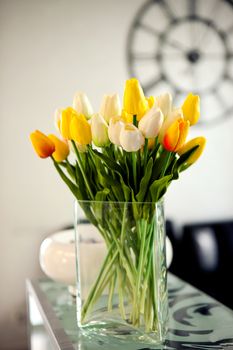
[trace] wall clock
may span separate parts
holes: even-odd
[[[127,43],[127,61],[130,75],[139,78],[147,94],[156,94],[169,90],[175,98],[175,105],[181,103],[187,93],[191,91],[200,95],[202,99],[202,123],[212,125],[222,121],[227,118],[233,116],[233,0],[149,0],[138,11],[130,28]]]

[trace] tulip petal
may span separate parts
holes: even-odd
[[[189,121],[191,126],[197,123],[198,120],[200,115],[200,99],[198,95],[194,95],[191,93],[189,93],[184,102],[182,108],[183,113],[185,120],[187,120]]]
[[[170,151],[174,151],[178,142],[179,138],[180,131],[179,122],[177,119],[175,122],[173,122],[167,130],[164,137],[163,141],[163,145],[166,150]]]
[[[67,158],[69,154],[69,148],[66,142],[64,142],[54,135],[53,134],[49,134],[51,135],[48,135],[48,138],[54,143],[55,147],[55,152],[52,153],[53,157],[57,162],[61,162]]]
[[[36,130],[36,131],[30,134],[30,139],[32,143],[34,149],[37,154],[40,158],[46,158],[52,155],[55,150],[55,146],[52,140],[51,140],[44,134],[38,130]]]
[[[145,113],[148,109],[148,102],[145,97],[141,86],[138,80],[134,78],[133,78],[126,81],[123,100],[123,109],[127,114],[136,115],[138,120],[142,119],[141,118]]]
[[[179,150],[184,144],[186,140],[189,130],[189,125],[190,125],[189,121],[185,121],[181,120],[180,122],[179,120],[179,137],[178,141],[174,150],[175,151]]]
[[[90,125],[87,121],[85,117],[82,115],[74,115],[71,121],[70,126],[70,135],[71,139],[77,142],[81,145],[86,145],[91,143],[92,139],[91,133],[91,129]]]

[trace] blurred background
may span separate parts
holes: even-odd
[[[76,91],[86,91],[96,111],[104,93],[118,92],[122,97],[124,80],[135,75],[141,82],[147,95],[158,94],[169,91],[174,95],[176,105],[180,104],[189,91],[201,94],[201,121],[191,131],[190,137],[205,135],[208,141],[206,150],[198,163],[170,188],[166,196],[166,215],[170,222],[170,238],[173,244],[174,258],[170,270],[211,294],[232,308],[232,300],[224,290],[232,294],[230,289],[233,245],[233,151],[233,0],[162,0],[158,1],[132,0],[39,0],[0,0],[0,115],[1,119],[0,140],[2,153],[0,178],[1,184],[0,208],[1,212],[0,256],[0,349],[26,349],[26,334],[25,279],[42,277],[38,259],[39,246],[45,237],[64,226],[72,224],[73,216],[73,198],[54,170],[50,160],[38,160],[33,151],[27,135],[35,129],[42,129],[45,133],[54,132],[53,117],[55,108],[69,106]]]

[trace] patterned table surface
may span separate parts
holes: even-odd
[[[40,308],[51,331],[59,344],[59,337],[62,330],[66,339],[61,342],[67,345],[60,349],[91,350],[107,350],[116,349],[133,350],[166,349],[170,350],[175,349],[229,349],[233,350],[233,311],[229,309],[207,295],[169,273],[168,279],[169,299],[170,312],[169,329],[164,346],[155,347],[147,344],[125,343],[119,340],[98,338],[88,338],[79,334],[76,325],[75,306],[75,302],[68,292],[65,286],[54,282],[50,280],[41,280],[37,282],[28,282],[28,288],[34,295],[36,302],[40,304]]]

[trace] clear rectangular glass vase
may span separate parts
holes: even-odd
[[[75,214],[76,248],[77,256],[77,323],[82,332],[94,335],[113,336],[124,340],[160,344],[166,338],[168,318],[167,277],[163,201],[155,203],[102,202],[94,201],[76,201]]]

